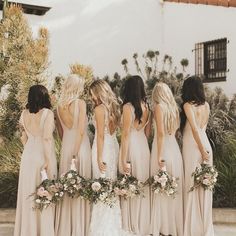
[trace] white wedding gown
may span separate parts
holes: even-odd
[[[121,216],[120,203],[118,198],[115,205],[111,209],[108,205],[101,203],[94,204],[92,208],[92,215],[91,219],[89,236],[122,236],[127,235],[122,231]],[[108,113],[106,109],[105,116],[105,126],[104,137],[103,156],[103,160],[106,164],[107,168],[106,173],[106,177],[115,180],[117,177],[117,171],[119,150],[119,146],[116,138],[116,134],[111,135],[109,132],[108,123]],[[92,149],[92,172],[93,178],[99,178],[101,174],[97,162],[97,135],[96,131],[95,132],[95,136]],[[96,123],[95,125],[95,130],[96,130]]]

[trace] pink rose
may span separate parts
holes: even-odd
[[[121,190],[121,195],[126,195],[127,193],[128,192],[124,189]]]

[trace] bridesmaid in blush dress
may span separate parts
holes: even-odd
[[[35,85],[30,88],[28,96],[28,103],[25,110],[21,113],[20,124],[23,127],[22,138],[21,138],[24,148],[22,155],[20,168],[16,215],[15,223],[14,236],[28,236],[26,235],[35,236],[55,236],[54,229],[55,211],[54,207],[49,207],[41,212],[37,210],[33,210],[34,205],[33,200],[29,196],[35,192],[37,186],[42,182],[40,173],[42,169],[46,169],[49,179],[57,178],[57,167],[53,136],[54,127],[54,116],[52,111],[50,110],[51,106],[47,89],[41,85]]]
[[[91,149],[89,139],[87,133],[87,126],[86,105],[84,101],[79,99],[84,87],[84,81],[76,75],[70,75],[66,80],[63,86],[61,95],[57,109],[58,126],[62,137],[62,144],[60,166],[59,171],[60,175],[70,170],[71,162],[74,155],[76,158],[76,166],[80,175],[86,178],[91,178]],[[90,220],[90,203],[82,198],[72,199],[65,195],[63,200],[57,208],[56,217],[56,236],[84,236],[88,235],[89,224]]]
[[[204,161],[212,165],[213,163],[213,159],[212,150],[206,134],[206,129],[210,112],[209,105],[205,100],[204,88],[200,78],[193,76],[184,81],[182,93],[183,104],[182,123],[181,127],[183,127],[183,155],[185,170],[185,213],[184,236],[214,236],[213,224],[212,221],[212,191],[206,190],[200,187],[190,192],[189,191],[193,184],[193,179],[191,176],[197,166]]]
[[[165,160],[165,166],[168,173],[174,177],[179,178],[177,193],[174,199],[168,196],[152,193],[151,216],[151,229],[150,233],[154,236],[164,235],[183,236],[183,218],[184,214],[183,209],[183,165],[182,156],[177,142],[175,136],[176,131],[179,127],[179,111],[172,93],[167,84],[163,83],[157,83],[154,88],[152,94],[152,98],[155,133],[152,146],[151,161],[151,176],[155,175],[160,168],[164,167],[162,160]]]
[[[147,125],[149,122],[149,117],[150,113],[145,94],[144,85],[142,78],[138,76],[132,76],[127,79],[125,83],[124,92],[123,112],[122,131],[121,143],[120,160],[120,171],[126,173],[130,173],[138,179],[144,182],[149,178],[149,174],[150,152],[146,135],[145,134]],[[136,197],[127,200],[123,199],[121,200],[122,218],[124,230],[140,235],[148,235],[150,226],[150,187],[145,187],[144,193],[145,197]],[[131,169],[129,168],[128,161],[131,163]]]

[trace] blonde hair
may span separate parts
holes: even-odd
[[[84,79],[81,78],[75,74],[70,74],[65,81],[62,87],[62,90],[61,95],[59,99],[59,104],[63,106],[68,104],[72,101],[78,99],[82,93],[84,89]]]
[[[163,112],[163,116],[164,126],[166,132],[171,133],[175,132],[178,128],[180,123],[179,112],[178,107],[171,90],[167,84],[160,82],[158,82],[155,86],[152,93],[152,104],[154,108],[156,104],[160,104],[162,108]]]
[[[90,87],[90,93],[92,93],[97,97],[95,98],[99,99],[102,104],[107,108],[109,115],[113,117],[115,122],[115,125],[119,125],[121,113],[120,115],[120,105],[118,100],[116,96],[112,90],[110,86],[106,81],[98,79],[93,82]]]

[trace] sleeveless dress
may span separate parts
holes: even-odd
[[[139,235],[148,235],[150,230],[150,189],[147,185],[144,190],[144,197],[141,196],[126,200],[121,198],[121,203],[122,219],[123,227],[125,231],[132,232]],[[132,126],[130,131],[130,135],[128,155],[127,161],[131,161],[131,174],[144,183],[149,177],[150,152],[147,139],[144,131],[148,121],[141,129],[137,130],[134,126],[135,117],[134,108],[130,103],[129,105],[131,110],[132,116]]]
[[[121,221],[121,217],[120,204],[118,199],[116,203],[111,209],[109,206],[99,202],[93,205],[89,236],[119,236],[123,235]],[[103,156],[103,160],[106,164],[107,167],[106,172],[106,177],[115,180],[117,177],[118,155],[119,151],[119,147],[115,133],[111,135],[109,131],[108,118],[108,112],[105,107],[105,122],[104,135]],[[96,121],[95,124],[95,137],[93,142],[92,151],[92,162],[93,178],[99,178],[101,174],[97,162],[97,132]]]
[[[186,121],[183,136],[183,155],[185,170],[185,217],[184,232],[184,236],[214,236],[213,224],[212,219],[212,192],[208,190],[205,191],[203,188],[199,188],[195,189],[191,192],[188,191],[193,185],[193,179],[191,175],[195,170],[195,169],[202,161],[202,157],[196,142],[195,141],[192,132],[191,127],[188,121]],[[206,125],[202,128],[198,127],[199,133],[204,146],[209,153],[210,158],[208,163],[211,165],[213,164],[213,160],[212,149],[211,147],[205,131],[206,129]]]
[[[56,236],[84,236],[88,235],[89,224],[90,220],[90,206],[89,202],[84,200],[80,198],[72,199],[65,195],[63,200],[58,206],[56,212]],[[70,170],[71,162],[73,154],[73,148],[74,150],[77,129],[79,112],[78,105],[78,100],[75,100],[74,113],[73,124],[72,128],[67,128],[63,122],[57,108],[57,114],[63,129],[63,134],[60,165],[59,171],[60,175]],[[86,178],[91,178],[91,149],[89,139],[87,133],[85,131],[78,155],[77,165],[77,169],[80,175]],[[86,122],[86,126],[85,130],[87,131],[87,119]]]
[[[38,135],[34,135],[28,130],[27,125],[24,118],[26,110],[23,111],[21,117],[20,122],[24,128],[28,138],[23,150],[20,167],[18,191],[16,215],[14,234],[14,236],[28,236],[26,235],[35,236],[54,236],[55,207],[49,207],[41,212],[38,210],[33,210],[34,204],[33,199],[29,196],[36,191],[36,187],[42,182],[40,173],[41,169],[45,162],[44,155],[44,147],[43,140],[46,139],[53,143],[50,157],[47,172],[49,179],[57,178],[57,169],[56,158],[53,140],[54,120],[52,111],[48,109],[44,108],[42,112],[40,123],[40,132]]]
[[[165,160],[167,172],[171,175],[179,178],[178,183],[178,192],[175,198],[169,197],[164,195],[156,194],[152,192],[151,211],[151,229],[150,233],[154,236],[158,236],[161,234],[166,235],[179,236],[183,236],[184,213],[183,206],[183,195],[184,179],[183,162],[181,153],[177,142],[174,134],[170,134],[166,133],[164,138],[163,155],[163,159]],[[155,175],[158,171],[159,167],[157,159],[157,138],[158,140],[156,123],[154,122],[155,131],[154,136],[152,147],[151,158],[151,176]]]

